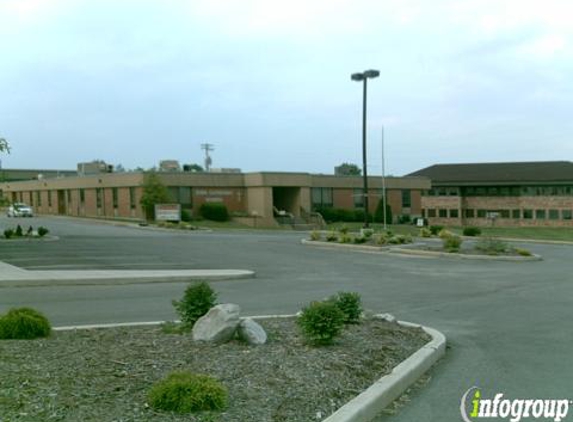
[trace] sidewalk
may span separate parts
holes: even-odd
[[[194,280],[223,280],[252,278],[256,275],[253,271],[232,269],[216,270],[95,270],[66,270],[30,271],[13,266],[0,261],[0,288],[7,287],[58,286],[67,285],[106,285],[174,282],[186,282]]]

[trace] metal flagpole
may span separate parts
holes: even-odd
[[[384,142],[384,126],[382,126],[382,188],[383,210],[383,228],[386,232],[387,228],[387,210],[386,195],[385,172],[385,165]]]

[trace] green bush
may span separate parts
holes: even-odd
[[[38,229],[37,234],[38,232],[38,236],[43,237],[49,233],[49,230],[46,228],[42,226],[41,225]]]
[[[388,244],[403,244],[412,243],[412,237],[409,235],[396,235],[392,236],[389,236],[387,240]]]
[[[364,236],[355,236],[353,240],[354,244],[363,244],[367,242],[368,240],[368,238]]]
[[[367,239],[370,239],[374,234],[374,230],[370,228],[365,228],[361,229],[361,235]]]
[[[39,312],[33,309],[24,307],[12,309],[5,315],[0,318],[0,339],[33,339],[50,336],[51,331],[51,326],[47,318]]]
[[[199,282],[189,285],[186,289],[183,297],[181,301],[174,301],[172,302],[184,325],[188,327],[192,327],[196,321],[208,312],[212,307],[216,305],[217,293],[212,289],[208,283],[204,282]]]
[[[338,241],[338,235],[333,231],[332,231],[326,235],[326,238],[327,242],[334,242]]]
[[[421,228],[419,232],[420,237],[427,238],[431,237],[432,236],[432,232],[427,228],[423,227],[425,228]]]
[[[184,372],[174,372],[164,379],[155,384],[150,391],[148,395],[149,405],[154,409],[179,413],[187,413],[201,411],[218,411],[227,408],[228,394],[227,389],[217,380],[208,376]]]
[[[320,213],[326,222],[330,223],[337,222],[360,222],[364,221],[364,210],[359,209],[357,210],[350,210],[341,208],[323,207],[315,210]],[[369,221],[372,221],[372,215],[369,216]]]
[[[339,239],[339,242],[345,244],[354,242],[353,241],[353,236],[352,236],[348,234],[342,234]]]
[[[452,234],[441,237],[442,237],[444,249],[448,251],[453,253],[455,252],[459,252],[460,249],[463,241],[461,237],[453,234]]]
[[[481,229],[477,227],[465,227],[463,230],[463,235],[466,236],[477,236],[481,235]]]
[[[220,203],[205,203],[201,205],[199,212],[201,216],[207,220],[223,222],[229,220],[229,213],[227,208],[224,204]]]
[[[528,250],[521,248],[516,248],[514,249],[515,253],[516,253],[521,256],[532,256],[532,253]]]
[[[7,229],[3,231],[5,238],[8,239],[12,238],[15,234],[13,229]]]
[[[18,224],[14,233],[15,236],[18,237],[22,237],[23,235],[23,231],[22,227]]]
[[[320,241],[321,239],[321,232],[317,230],[312,230],[310,234],[310,240],[313,241]]]
[[[185,222],[189,222],[192,220],[192,216],[190,211],[186,209],[182,209],[181,212],[181,221]]]
[[[410,215],[404,214],[406,215],[400,215],[398,218],[398,224],[411,224],[412,220]]]
[[[429,227],[430,230],[432,235],[436,236],[440,232],[444,229],[444,226],[438,225],[433,225]]]
[[[338,294],[333,296],[329,299],[333,302],[344,315],[344,324],[355,324],[360,322],[360,318],[363,310],[361,298],[359,294],[355,292],[339,292]]]
[[[500,240],[492,238],[483,238],[476,244],[475,249],[489,255],[497,255],[502,254],[508,252],[509,248],[508,244]]]
[[[374,222],[384,223],[384,203],[383,199],[380,199],[377,205],[375,212],[374,218],[375,218]],[[393,220],[392,210],[389,204],[387,202],[386,204],[386,223],[388,224],[392,224]]]
[[[338,229],[340,233],[340,234],[345,235],[349,233],[349,230],[348,226],[344,225],[342,226]]]
[[[388,239],[389,239],[385,234],[381,233],[375,237],[375,241],[377,245],[384,245],[388,243]]]
[[[314,346],[331,344],[334,340],[341,332],[344,326],[345,316],[336,304],[330,301],[313,302],[307,307],[302,310],[302,315],[297,319],[297,323],[307,341]]]

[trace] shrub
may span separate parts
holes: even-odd
[[[192,220],[192,216],[189,210],[183,209],[181,211],[181,221],[185,222],[189,222]]]
[[[330,301],[313,302],[307,307],[302,310],[302,315],[297,319],[297,323],[301,329],[304,336],[309,343],[315,345],[324,345],[331,344],[334,340],[341,332],[344,326],[345,316],[336,304]]]
[[[454,235],[454,233],[448,230],[444,229],[443,229],[438,233],[438,237],[439,237],[443,240]]]
[[[384,223],[384,203],[383,199],[380,199],[378,203],[376,208],[374,217],[376,222]],[[389,204],[387,202],[386,204],[386,223],[388,224],[392,224],[393,220],[392,210]]]
[[[7,229],[3,231],[5,238],[8,239],[12,238],[14,235],[15,234],[13,229]]]
[[[532,253],[528,250],[521,248],[516,248],[514,249],[517,254],[521,256],[532,256]]]
[[[388,238],[388,243],[393,244],[401,244],[412,243],[412,237],[409,235],[395,235]]]
[[[412,222],[411,217],[411,216],[406,214],[404,215],[400,215],[398,218],[398,223],[401,224],[409,224]]]
[[[364,236],[356,236],[355,238],[354,236],[353,242],[356,244],[363,244],[367,242],[368,240],[368,238]]]
[[[369,239],[373,236],[374,232],[374,230],[370,228],[364,228],[362,229],[361,230],[361,235],[367,239]]]
[[[326,235],[326,238],[327,242],[334,242],[338,241],[338,235],[333,231],[332,231]]]
[[[444,249],[448,251],[449,252],[458,252],[460,249],[463,241],[461,237],[453,234],[452,234],[442,237]]]
[[[351,235],[347,234],[342,234],[339,239],[339,242],[344,244],[351,243],[353,242],[353,238]]]
[[[18,237],[22,237],[23,235],[23,231],[22,227],[18,224],[14,233],[15,236]]]
[[[8,313],[0,318],[0,339],[32,339],[49,336],[51,331],[51,326],[47,318],[39,312],[30,308],[16,308],[10,310]]]
[[[198,282],[188,286],[181,301],[174,301],[172,302],[184,325],[191,328],[195,322],[209,311],[212,307],[216,305],[217,293],[212,289],[208,283],[204,282]]]
[[[463,235],[466,236],[477,236],[481,235],[481,229],[477,227],[465,227],[463,230]]]
[[[310,232],[310,240],[313,241],[320,241],[321,239],[321,235],[320,231],[314,230]]]
[[[355,292],[339,292],[337,295],[333,296],[329,299],[333,302],[344,315],[344,324],[355,324],[360,322],[360,318],[363,310],[362,305],[361,298],[359,294]]]
[[[377,245],[384,245],[388,243],[388,237],[384,234],[380,234],[376,236],[375,241]]]
[[[477,250],[489,255],[497,255],[505,253],[509,250],[509,246],[504,242],[500,240],[492,238],[486,238],[481,240],[477,243],[475,247]]]
[[[344,235],[348,234],[349,230],[348,226],[344,225],[339,228],[339,232]]]
[[[222,410],[227,407],[228,395],[227,389],[217,380],[208,376],[184,372],[174,372],[164,379],[155,384],[150,391],[148,395],[149,405],[154,409],[179,413],[187,413],[199,411],[211,411]]]
[[[33,234],[33,227],[31,226],[30,225],[26,233],[26,236],[31,237]]]
[[[220,203],[205,203],[201,205],[199,212],[202,217],[208,220],[224,222],[229,220],[229,214],[227,208],[224,204]]]
[[[425,228],[421,228],[419,232],[420,237],[427,238],[431,237],[432,236],[432,232],[427,228],[423,227]]]
[[[430,230],[432,235],[436,236],[440,232],[444,229],[444,226],[438,225],[433,225],[429,227]]]

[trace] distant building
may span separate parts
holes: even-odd
[[[90,175],[106,173],[113,173],[113,165],[108,165],[105,161],[101,160],[95,160],[91,162],[83,162],[77,164],[77,173],[82,176],[86,175]]]
[[[177,171],[181,171],[180,163],[176,160],[161,160],[159,163],[159,171],[170,172]]]
[[[573,163],[568,161],[545,162],[476,163],[472,164],[438,164],[413,172],[407,176],[426,177],[431,179],[432,188],[424,191],[421,203],[423,215],[428,219],[430,224],[466,226],[486,226],[490,225],[511,226],[573,226]]]
[[[32,169],[4,169],[0,169],[0,182],[2,182],[32,180],[36,180],[44,178],[53,178],[75,176],[78,173],[74,170]]]

